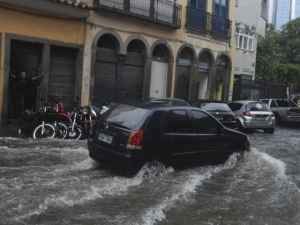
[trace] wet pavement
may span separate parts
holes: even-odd
[[[252,145],[252,151],[246,155],[243,160],[237,160],[237,155],[233,155],[224,165],[202,167],[178,171],[171,168],[166,168],[159,163],[145,165],[134,178],[126,178],[117,176],[103,169],[89,158],[85,142],[63,141],[37,141],[11,138],[0,138],[0,225],[106,225],[151,225],[155,224],[168,225],[286,225],[300,225],[300,129],[281,128],[276,131],[274,135],[261,133],[248,134]]]

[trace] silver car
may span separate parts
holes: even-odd
[[[229,103],[229,106],[234,113],[235,113],[239,122],[239,125],[241,129],[261,129],[265,131],[263,132],[270,133],[274,133],[275,125],[275,116],[273,113],[265,103],[257,101],[234,101],[236,102]]]

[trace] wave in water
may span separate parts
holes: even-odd
[[[187,175],[185,183],[180,185],[180,187],[176,187],[176,191],[173,195],[164,199],[161,203],[157,205],[147,209],[142,216],[142,223],[135,223],[135,225],[153,225],[167,218],[165,212],[174,206],[177,201],[187,201],[191,195],[195,192],[197,187],[201,185],[204,181],[210,178],[214,175],[226,169],[231,169],[236,165],[238,158],[239,154],[233,154],[227,161],[224,165],[220,166],[210,167],[204,167],[199,171],[198,169],[191,174]]]
[[[169,173],[175,171],[171,168],[166,168],[162,166],[156,167],[152,165],[145,165],[134,178],[113,177],[100,179],[97,184],[90,185],[82,187],[77,187],[77,189],[67,191],[59,195],[53,195],[45,199],[43,203],[39,205],[36,209],[15,218],[16,221],[21,221],[30,217],[39,215],[46,211],[50,207],[72,207],[76,205],[80,205],[85,203],[89,201],[93,201],[108,196],[115,196],[122,195],[126,194],[129,189],[133,187],[138,186],[146,179],[152,179],[157,176],[163,176]],[[85,166],[86,162],[83,163],[83,168],[87,167]]]

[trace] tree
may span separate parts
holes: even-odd
[[[296,84],[299,84],[300,79],[300,66],[296,64],[280,64],[275,67],[276,81],[286,84],[288,86],[292,86]]]
[[[282,53],[283,59],[282,57],[282,62],[285,63],[299,64],[300,62],[300,18],[298,18],[286,24],[283,28],[281,32],[280,39],[280,44],[282,48]]]
[[[271,28],[267,30],[267,32],[265,38],[261,37],[258,38],[257,54],[256,71],[256,76],[258,79],[269,80],[276,80],[276,76],[275,71],[277,65],[281,62],[282,58],[282,51],[280,43],[281,38],[280,37],[280,33],[275,31],[273,28]]]

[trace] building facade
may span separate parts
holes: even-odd
[[[255,80],[256,51],[257,43],[257,39],[259,35],[264,36],[265,32],[266,22],[265,14],[266,6],[266,2],[262,0],[258,0],[244,1],[242,0],[237,2],[236,7],[236,28],[235,32],[236,42],[236,47],[235,64],[234,68],[235,78]]]
[[[134,102],[153,97],[159,98],[172,97],[182,98],[191,101],[202,99],[231,99],[233,84],[233,69],[235,51],[233,30],[235,26],[235,5],[233,0],[110,0],[26,0],[0,0],[0,108],[1,118],[18,117],[20,112],[18,99],[22,99],[23,109],[37,110],[45,101],[62,101],[68,111],[77,100],[83,105],[92,104],[99,105],[113,101],[122,102]],[[22,85],[23,77],[31,82],[27,93]],[[25,92],[25,97],[19,94]]]
[[[88,6],[84,4],[75,5],[59,4],[54,1],[48,0],[37,1],[35,0],[22,1],[18,0],[0,0],[0,119],[15,118],[19,116],[24,109],[37,110],[42,103],[52,98],[57,98],[65,104],[67,108],[70,108],[77,96],[81,97],[82,63],[82,56],[85,39],[85,20],[89,15]]]
[[[222,99],[230,99],[232,87],[232,66],[233,54],[235,50],[232,46],[232,21],[234,17],[234,1],[224,0],[185,0],[177,1],[155,0],[97,0],[88,20],[83,67],[82,96],[82,104],[101,104],[113,101],[132,102],[151,97],[163,98],[168,97],[177,97],[192,101],[199,99],[215,98]]]

